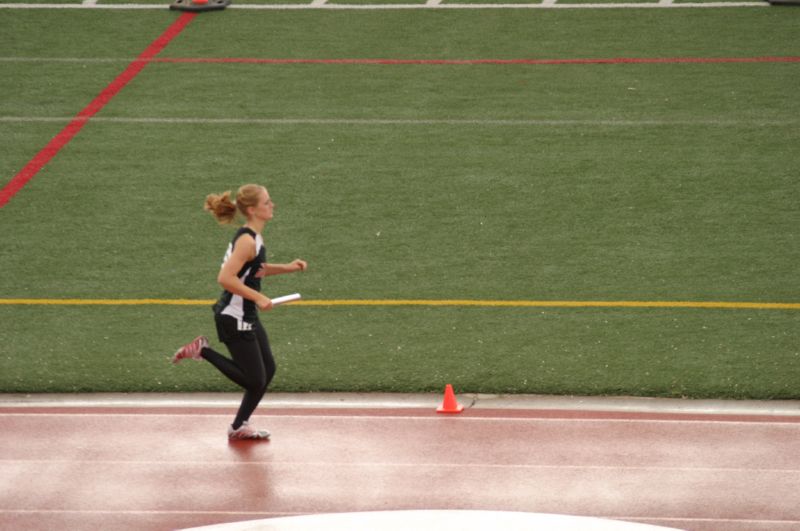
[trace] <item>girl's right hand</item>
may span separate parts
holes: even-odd
[[[263,311],[267,311],[271,310],[273,306],[272,301],[269,297],[263,295],[256,301],[255,301],[258,308]]]

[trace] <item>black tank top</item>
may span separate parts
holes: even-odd
[[[256,243],[256,255],[254,259],[245,263],[236,275],[248,287],[260,292],[261,288],[261,279],[256,277],[256,273],[266,261],[266,253],[262,236],[248,227],[241,227],[236,233],[228,247],[222,264],[226,263],[232,253],[236,241],[244,234],[248,234],[254,238]],[[254,323],[257,319],[257,308],[254,302],[225,290],[213,307],[215,314],[229,315],[237,319],[240,325],[240,329],[250,329],[245,325]]]

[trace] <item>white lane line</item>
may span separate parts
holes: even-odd
[[[166,5],[152,4],[106,4],[84,5],[83,3],[63,4],[48,4],[44,3],[40,4],[16,3],[0,3],[0,9],[30,9],[34,10],[41,9],[110,9],[125,10],[156,9],[163,10],[167,9]]]
[[[135,58],[91,58],[69,57],[0,57],[0,62],[41,63],[53,62],[56,63],[104,63],[125,62],[126,64],[136,60]]]
[[[717,525],[712,528],[720,529],[726,527],[732,524],[744,524],[753,529],[767,525],[776,530],[781,528],[773,526],[793,526],[800,524],[800,520],[795,520],[791,519],[785,520],[778,520],[766,519],[762,520],[756,519],[709,518],[675,517],[640,517],[642,516],[630,517],[621,516],[619,517],[608,517],[618,520],[624,520],[640,522],[665,523],[673,522],[678,523],[706,523],[729,524],[726,526]]]
[[[75,459],[9,459],[1,458],[0,466],[23,465],[64,465],[107,466],[136,465],[161,467],[165,465],[215,467],[250,467],[277,466],[306,469],[333,468],[418,468],[447,469],[451,468],[486,469],[563,470],[624,471],[691,472],[745,473],[782,474],[795,475],[800,474],[800,469],[774,468],[762,468],[693,466],[604,465],[576,464],[476,463],[456,462],[452,463],[432,462],[350,462],[253,460],[243,461],[218,461],[204,460],[196,461],[167,459],[163,460]]]
[[[285,516],[305,516],[310,514],[306,511],[302,512],[228,511],[178,510],[92,510],[70,509],[0,509],[0,514],[37,515],[157,515],[169,516],[173,515],[192,516],[196,515],[234,517],[239,516],[271,518]],[[731,524],[743,524],[750,527],[767,525],[775,529],[781,529],[774,526],[795,526],[800,524],[800,520],[748,519],[678,517],[647,516],[601,515],[594,518],[636,522],[663,523],[674,522],[678,523]],[[248,522],[244,522],[241,529],[255,529],[248,526]]]
[[[748,2],[695,2],[662,4],[658,2],[650,3],[613,3],[571,4],[559,3],[515,4],[470,4],[440,3],[436,5],[420,4],[335,4],[328,3],[294,4],[231,4],[228,9],[271,10],[388,10],[415,9],[469,9],[474,10],[501,9],[628,9],[719,8],[758,7],[770,7],[769,2]],[[0,3],[0,9],[97,9],[120,10],[138,10],[142,9],[165,10],[167,6],[158,4],[106,4],[84,5],[83,3],[65,4]]]
[[[799,124],[800,120],[763,120],[759,119],[747,120],[704,119],[692,120],[632,120],[626,119],[612,120],[548,119],[370,119],[326,118],[218,118],[99,117],[95,116],[91,119],[91,123],[116,124],[166,124],[183,125],[187,124],[212,125],[344,125],[379,126],[393,125],[402,126],[464,126],[468,125],[483,126],[606,126],[625,127],[648,126],[718,126],[722,127],[739,126],[790,126]],[[68,117],[0,116],[0,123],[58,123],[69,122],[76,119]]]
[[[485,409],[506,411],[527,410],[543,412],[554,410],[609,414],[617,413],[658,414],[727,415],[734,417],[770,416],[779,417],[787,416],[800,418],[800,401],[780,400],[734,400],[700,399],[692,400],[661,398],[588,397],[584,396],[568,397],[533,395],[506,395],[459,393],[458,397],[463,403],[478,410]],[[46,408],[58,410],[65,408],[134,408],[143,413],[153,408],[205,409],[238,407],[241,400],[241,393],[119,393],[73,394],[8,394],[0,394],[0,407],[22,412],[29,408]],[[389,409],[407,409],[422,410],[435,408],[443,399],[440,393],[315,393],[311,394],[269,393],[262,402],[264,411],[312,410],[316,411],[348,409],[368,410]]]
[[[492,416],[478,417],[454,415],[422,415],[418,416],[408,415],[333,415],[312,413],[295,415],[287,414],[272,414],[265,412],[257,415],[261,419],[310,419],[365,421],[380,420],[394,420],[434,422],[443,422],[449,419],[463,423],[470,422],[485,423],[489,422],[538,423],[602,423],[625,424],[678,424],[693,425],[698,423],[718,425],[745,426],[759,425],[763,426],[780,427],[792,430],[800,430],[800,416],[775,416],[775,421],[762,418],[745,420],[714,418],[675,419],[633,418],[587,418],[563,416],[559,417],[534,417]],[[44,417],[92,418],[100,416],[162,418],[173,418],[179,415],[187,415],[187,411],[177,411],[173,413],[138,413],[111,411],[107,412],[99,411],[92,413],[60,412],[32,412],[21,409],[19,413],[0,412],[0,418],[7,417],[39,418]],[[230,414],[191,413],[192,418],[229,418]]]
[[[68,509],[0,509],[0,514],[51,514],[55,515],[62,514],[95,515],[204,515],[247,516],[264,517],[287,516],[298,516],[308,514],[307,512],[276,512],[254,511],[213,511],[191,510],[93,510]]]
[[[214,511],[192,510],[123,510],[59,509],[0,509],[0,514],[39,514],[56,515],[60,514],[71,515],[208,515],[269,517],[284,516],[304,516],[310,514],[306,511],[302,512],[282,511],[278,512],[260,511]],[[709,518],[662,516],[647,516],[604,515],[595,517],[605,519],[644,522],[677,522],[743,524],[751,525],[793,525],[800,524],[800,520],[788,519],[783,520],[765,519],[757,519]]]

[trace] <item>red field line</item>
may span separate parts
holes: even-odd
[[[88,121],[92,117],[110,102],[112,98],[137,76],[139,72],[179,34],[197,14],[195,13],[184,13],[174,22],[156,39],[115,79],[107,86],[66,126],[11,179],[7,185],[0,190],[0,209],[4,206],[67,144],[72,140]]]
[[[152,62],[167,63],[222,63],[245,64],[265,64],[284,65],[288,64],[357,65],[556,65],[627,64],[679,64],[683,63],[700,64],[731,63],[800,63],[800,56],[760,56],[758,57],[707,57],[641,58],[600,58],[566,59],[379,59],[357,58],[323,59],[283,58],[156,58]]]

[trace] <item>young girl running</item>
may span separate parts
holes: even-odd
[[[261,234],[266,224],[273,216],[274,205],[266,188],[259,185],[244,185],[238,190],[235,201],[231,201],[230,192],[207,195],[204,207],[221,223],[233,223],[238,212],[246,218],[246,222],[236,233],[228,248],[217,280],[224,290],[213,308],[218,337],[230,352],[232,360],[209,348],[208,338],[200,336],[178,350],[173,357],[173,364],[187,358],[208,361],[227,377],[244,389],[244,395],[236,416],[228,431],[229,439],[268,439],[270,434],[265,430],[259,430],[247,423],[258,405],[273,377],[276,369],[267,334],[258,317],[258,310],[271,310],[272,300],[261,293],[261,277],[307,270],[307,262],[297,259],[287,264],[274,264],[266,262],[266,252]]]

